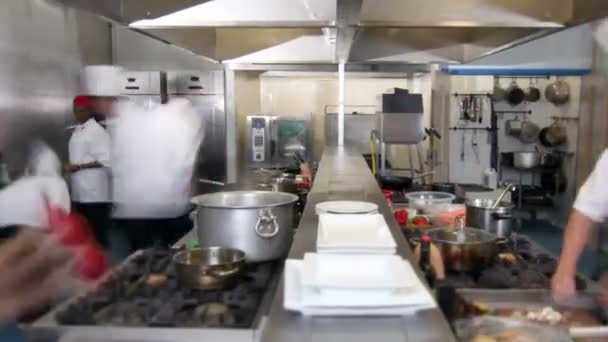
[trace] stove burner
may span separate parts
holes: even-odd
[[[104,325],[127,326],[172,327],[220,327],[247,328],[252,325],[262,298],[271,279],[277,268],[275,263],[267,263],[247,266],[241,278],[232,289],[214,290],[200,290],[180,287],[175,276],[174,268],[171,262],[173,251],[157,248],[144,251],[112,275],[92,293],[78,300],[56,315],[58,323],[68,325]]]
[[[557,267],[557,259],[550,255],[540,250],[525,236],[515,236],[506,244],[497,244],[498,258],[491,266],[471,272],[448,272],[445,279],[441,281],[441,285],[448,285],[458,288],[477,288],[494,289],[521,288],[536,289],[541,288],[546,289],[550,288],[550,280]],[[420,235],[419,231],[411,229],[404,229],[403,232],[413,248],[416,238]],[[586,288],[586,282],[578,276],[576,280],[577,290]]]

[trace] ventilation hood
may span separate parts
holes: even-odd
[[[608,1],[598,0],[399,0],[217,0],[210,1],[116,0],[101,1],[91,0],[62,0],[67,4],[95,12],[202,55],[222,62],[255,63],[434,63],[462,64],[594,19],[608,15]]]

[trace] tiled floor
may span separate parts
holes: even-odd
[[[543,246],[553,254],[559,256],[563,239],[562,229],[543,221],[523,221],[522,223],[520,232],[527,235]],[[586,248],[579,262],[579,271],[587,276],[591,276],[594,271],[595,271],[598,260],[596,254],[588,248]]]

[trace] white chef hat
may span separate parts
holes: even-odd
[[[123,71],[120,67],[112,65],[91,65],[83,68],[81,72],[81,94],[83,95],[105,97],[116,97],[121,95],[122,89],[122,83]]]

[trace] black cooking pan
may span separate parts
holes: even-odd
[[[387,172],[383,174],[377,174],[376,177],[381,188],[387,190],[393,190],[400,191],[411,188],[413,184],[413,179],[410,177],[403,176],[392,174],[391,172]]]
[[[444,183],[438,182],[432,184],[432,191],[443,192],[454,194],[456,193],[455,187],[456,187],[455,183]]]

